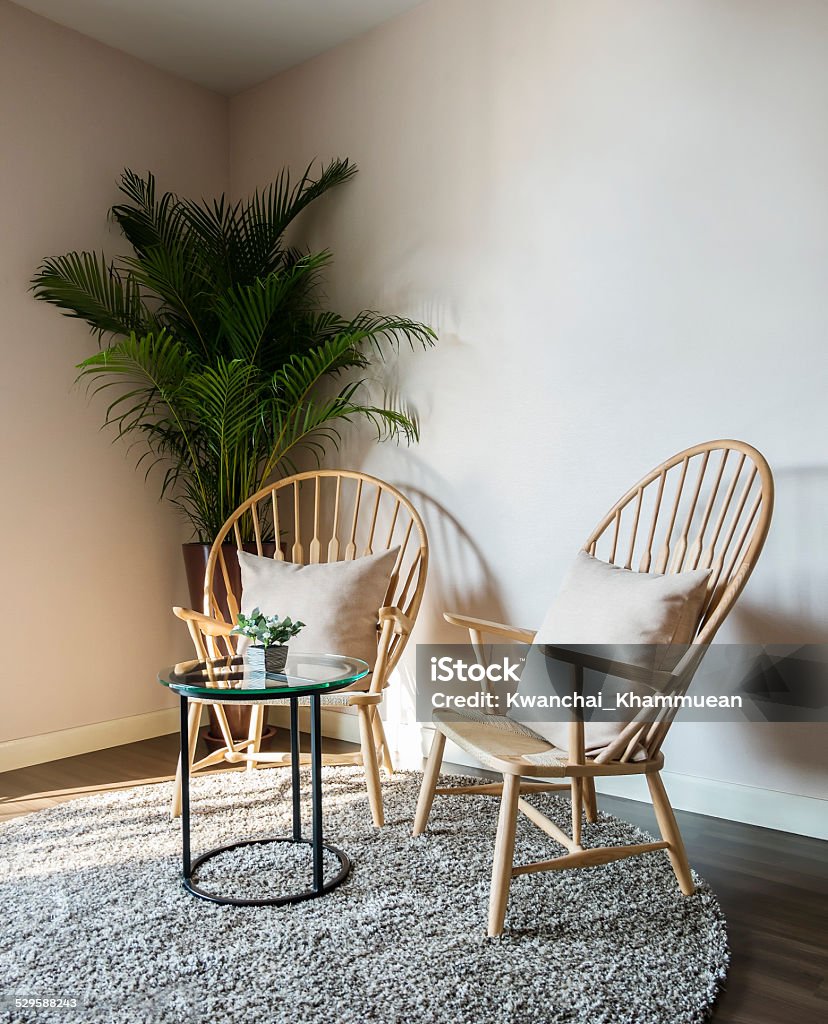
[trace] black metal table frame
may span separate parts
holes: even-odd
[[[179,692],[180,704],[181,759],[182,876],[184,888],[197,897],[218,904],[237,906],[277,906],[297,903],[323,895],[340,885],[350,873],[351,861],[343,851],[323,842],[322,812],[321,747],[321,699],[319,693],[289,695],[290,711],[292,797],[292,835],[245,840],[214,848],[193,859],[191,855],[188,729],[189,696]],[[199,866],[220,853],[246,846],[282,842],[307,845],[312,847],[312,888],[297,893],[257,899],[225,896],[207,892],[194,883],[193,877]],[[309,696],[310,704],[312,827],[312,840],[303,839],[301,823],[298,700],[303,696]],[[324,881],[323,854],[325,850],[337,857],[341,868],[331,879]],[[241,703],[251,703],[250,695],[238,698]]]

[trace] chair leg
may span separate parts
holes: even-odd
[[[583,787],[581,777],[573,777],[571,780],[571,804],[572,826],[572,838],[573,842],[577,848],[581,849],[581,839],[583,808]]]
[[[191,701],[188,712],[188,749],[189,765],[192,766],[198,739],[198,732],[202,714],[203,704]],[[171,817],[179,817],[181,813],[182,789],[182,779],[181,774],[182,770],[181,759],[179,755],[174,786],[174,791],[170,809]]]
[[[255,704],[251,706],[251,716],[248,737],[252,744],[246,748],[247,755],[260,752],[264,718],[265,716],[265,706],[261,704]],[[255,760],[248,760],[246,766],[246,772],[252,772],[256,769],[257,765]]]
[[[591,823],[597,822],[597,799],[594,779],[590,777],[583,777],[582,782],[582,788],[586,820]]]
[[[359,706],[358,713],[361,742],[362,759],[366,777],[366,783],[373,821],[375,827],[382,827],[384,823],[384,818],[377,752],[374,741],[369,707]]]
[[[684,895],[692,895],[695,891],[691,871],[683,841],[675,816],[659,773],[654,771],[646,776],[659,829],[663,840],[669,844],[667,851],[681,891]]]
[[[416,836],[424,832],[428,822],[442,762],[446,737],[436,728],[418,799],[413,828],[413,835]]]
[[[512,874],[515,839],[520,791],[520,778],[516,775],[505,775],[495,845],[488,923],[488,936],[496,936],[502,933]]]
[[[394,774],[394,766],[392,761],[384,728],[378,707],[372,708],[372,726],[375,745],[377,750],[382,752],[382,763],[385,770],[388,774]]]

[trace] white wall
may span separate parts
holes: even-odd
[[[779,492],[775,524],[759,567],[721,639],[794,640],[828,638],[828,555],[825,385],[828,379],[828,134],[826,130],[828,6],[817,2],[605,0],[523,0],[434,0],[230,101],[231,187],[237,195],[267,182],[284,162],[298,168],[316,156],[348,155],[362,167],[356,181],[312,210],[303,231],[310,244],[331,247],[337,259],[329,293],[333,305],[400,311],[427,320],[441,335],[437,350],[404,357],[390,380],[421,411],[423,442],[411,450],[355,442],[340,458],[400,484],[419,501],[429,526],[434,554],[428,600],[416,640],[448,639],[438,613],[449,606],[529,625],[537,624],[569,561],[598,517],[633,480],[677,449],[718,435],[744,438],[764,451],[776,473]],[[677,728],[666,755],[674,773],[814,797],[825,797],[824,732],[809,726]]]
[[[78,751],[62,738],[67,730],[93,746],[167,730],[155,713],[172,702],[155,680],[158,669],[192,650],[185,630],[171,617],[170,606],[187,601],[179,544],[187,536],[170,508],[157,504],[157,484],[146,485],[123,448],[100,430],[104,405],[72,387],[76,364],[97,346],[83,325],[32,299],[27,287],[41,258],[84,247],[124,252],[122,239],[107,227],[107,211],[118,196],[115,183],[123,167],[155,170],[160,186],[197,194],[221,192],[227,180],[227,101],[0,0],[0,362],[0,444],[3,486],[0,521],[3,546],[0,606],[6,661],[0,677],[0,741],[14,741],[0,752],[0,768]],[[83,730],[89,725],[127,719],[126,731]],[[29,748],[24,738],[43,734],[53,738]]]

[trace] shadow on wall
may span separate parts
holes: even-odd
[[[466,611],[471,614],[502,621],[504,610],[497,583],[483,552],[462,525],[432,494],[447,490],[446,480],[435,476],[417,460],[408,455],[406,479],[399,479],[398,475],[385,475],[387,481],[400,489],[410,500],[421,516],[428,536],[430,556],[428,579],[414,638],[414,644],[467,643],[468,635],[444,622],[443,612],[449,610]],[[415,648],[412,644],[395,670],[398,689],[389,714],[401,724],[416,722],[415,703]],[[411,482],[419,478],[419,486]]]
[[[430,555],[429,574],[424,600],[415,637],[415,643],[468,643],[468,633],[448,624],[443,618],[444,611],[459,611],[503,622],[505,611],[499,595],[498,586],[483,552],[455,517],[426,491],[405,482],[395,482],[417,508],[423,520],[429,540]],[[416,663],[414,649],[410,648],[396,670],[400,686],[399,710],[401,722],[416,722]]]
[[[767,542],[744,593],[734,607],[726,636],[724,630],[720,639],[754,643],[828,643],[828,466],[785,467],[774,472],[776,487],[775,509]]]
[[[768,644],[828,643],[828,466],[807,466],[775,469],[776,497],[774,515],[766,545],[754,572],[717,641]],[[713,748],[708,766],[708,776],[734,782],[730,760],[720,752],[735,746],[749,771],[735,779],[738,783],[821,797],[825,791],[825,724],[803,722],[746,723],[723,723],[708,731],[707,741]],[[679,771],[697,775],[698,739],[690,724],[686,724],[686,765],[683,756],[677,757]]]
[[[427,634],[420,642],[437,643],[467,643],[468,636],[444,621],[443,611],[458,611],[503,622],[505,610],[499,594],[499,587],[482,550],[455,517],[436,500],[423,490],[402,482],[397,484],[410,498],[422,517],[429,540],[430,552],[429,580],[426,593]]]

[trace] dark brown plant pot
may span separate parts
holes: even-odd
[[[196,542],[182,544],[191,607],[197,611],[209,612],[204,606],[204,588],[205,576],[211,545]],[[249,736],[251,705],[224,704],[224,710],[233,740],[245,739]],[[235,544],[226,543],[222,545],[223,552],[233,593],[237,595],[241,593],[240,571]],[[224,578],[219,566],[214,574],[213,593],[219,612],[226,621],[232,620],[227,605]],[[208,706],[209,726],[205,739],[209,750],[215,750],[225,745],[222,737],[217,715],[213,706]],[[275,543],[263,541],[263,554],[271,558],[275,551]],[[263,745],[275,735],[275,729],[271,726],[265,726],[262,736]],[[244,550],[256,554],[257,550],[255,543],[244,544]]]
[[[204,608],[204,590],[205,576],[211,545],[197,542],[190,542],[182,545],[183,554],[191,605],[194,610],[208,614],[213,614],[211,610]],[[237,595],[241,595],[241,582],[236,545],[231,543],[224,543],[222,549],[233,593]],[[213,581],[213,594],[221,616],[229,622],[231,617],[226,603],[226,591],[223,574],[219,565],[217,565]],[[275,543],[271,541],[262,543],[263,553],[266,557],[272,557],[275,552]],[[254,554],[258,551],[254,542],[244,544],[243,550]]]

